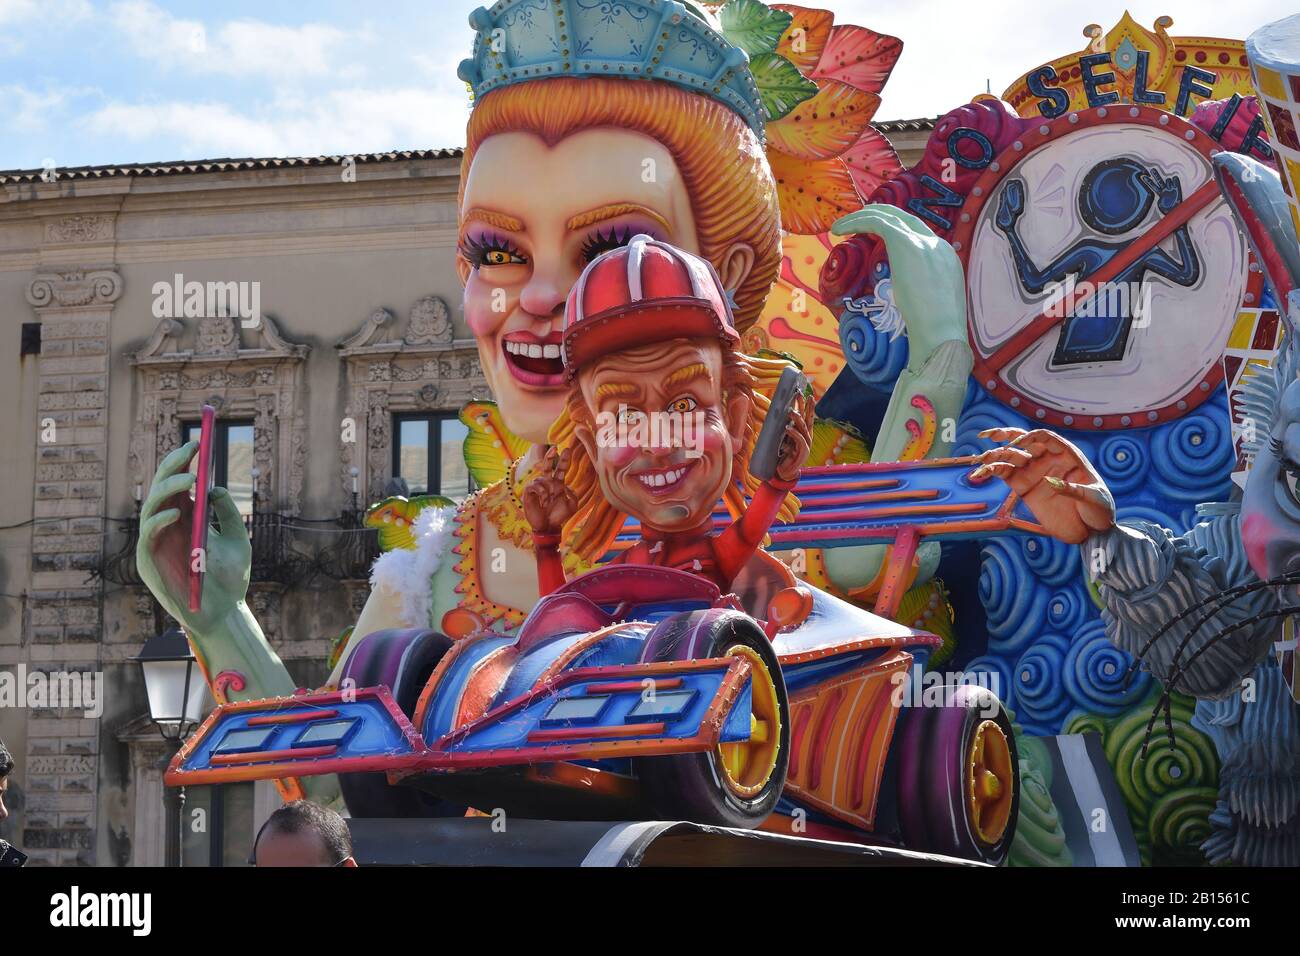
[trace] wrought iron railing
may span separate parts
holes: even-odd
[[[251,582],[278,583],[287,587],[299,584],[318,573],[337,581],[368,580],[371,566],[380,553],[377,531],[363,526],[364,511],[354,507],[345,511],[332,522],[334,528],[312,527],[302,519],[276,512],[258,512],[242,517],[252,544]],[[138,516],[124,519],[111,519],[121,527],[125,539],[118,550],[105,554],[90,572],[91,576],[119,586],[137,587],[145,586],[135,561],[140,525]],[[320,532],[325,532],[327,544],[317,547]],[[309,543],[305,550],[295,546],[295,538]]]
[[[252,545],[251,582],[272,582],[290,586],[300,582],[312,572],[313,560],[297,551],[292,546],[293,530],[292,517],[276,512],[255,512],[244,517],[244,523],[249,532]]]
[[[99,577],[107,582],[123,586],[143,586],[144,582],[140,576],[136,562],[136,551],[139,535],[140,523],[137,515],[130,518],[117,520],[125,536],[124,543],[118,551],[103,556],[98,566],[90,569],[91,578]]]
[[[364,512],[354,508],[343,513],[336,523],[340,530],[329,535],[336,540],[318,552],[316,560],[316,569],[325,576],[338,581],[369,579],[371,566],[380,553],[378,534],[375,529],[365,527],[363,523]]]

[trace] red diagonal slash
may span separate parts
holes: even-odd
[[[1173,212],[1166,215],[1148,231],[1103,266],[1087,277],[1062,301],[1051,306],[1053,314],[1041,313],[985,358],[982,363],[991,373],[999,371],[1072,313],[1081,300],[1095,294],[1097,285],[1110,281],[1133,264],[1143,255],[1169,236],[1220,195],[1217,183],[1213,177],[1187,197]],[[1082,288],[1083,282],[1091,284],[1093,289]]]

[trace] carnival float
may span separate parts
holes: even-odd
[[[138,567],[161,603],[184,627],[220,704],[171,764],[169,785],[274,779],[283,794],[345,804],[353,818],[452,820],[479,813],[555,821],[674,821],[994,865],[1292,864],[1300,862],[1300,739],[1293,679],[1297,504],[1293,324],[1300,312],[1299,16],[1259,29],[1248,41],[1171,35],[1172,19],[1085,27],[1083,48],[1028,70],[999,97],[984,93],[937,119],[921,160],[906,170],[873,121],[903,43],[822,10],[750,0],[505,0],[471,15],[473,52],[459,70],[473,97],[459,195],[464,314],[496,401],[467,405],[465,458],[479,490],[460,504],[436,498],[376,502],[368,518],[384,545],[361,618],[340,640],[325,687],[296,689],[244,603],[249,549],[219,489],[199,602],[188,602],[193,444],[164,460],[142,509]],[[659,414],[677,417],[666,435],[626,434]]]

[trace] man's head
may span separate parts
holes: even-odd
[[[568,524],[573,551],[591,561],[603,553],[629,513],[658,532],[685,532],[705,524],[720,498],[734,517],[739,515],[759,482],[748,473],[748,460],[785,360],[743,356],[725,285],[707,260],[648,236],[640,236],[594,260],[577,280],[566,305],[562,350],[566,374],[572,383],[566,407],[549,434],[551,443],[571,450],[565,482],[578,499],[578,511]],[[787,520],[797,512],[797,500],[789,498],[781,514]]]
[[[733,464],[746,439],[752,393],[748,376],[716,339],[691,338],[637,347],[604,354],[582,369],[577,380],[583,403],[573,430],[594,467],[603,497],[610,505],[660,532],[686,532],[706,522],[731,480]]]
[[[15,763],[11,754],[0,740],[0,824],[8,817],[8,811],[4,800],[8,787],[8,778],[14,768]]]
[[[306,800],[299,800],[284,805],[270,816],[255,839],[253,857],[255,865],[261,867],[314,867],[357,866],[352,854],[350,833],[343,818],[336,812]]]

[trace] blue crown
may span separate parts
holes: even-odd
[[[458,72],[477,98],[497,88],[541,78],[564,76],[604,76],[661,80],[711,96],[738,113],[762,140],[766,116],[746,53],[711,27],[697,12],[677,0],[501,0],[490,9],[478,8],[469,17],[470,26],[477,32],[472,57],[461,62]]]

